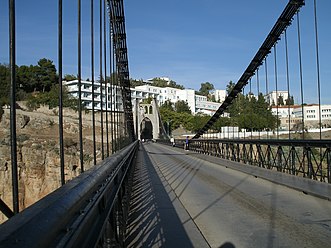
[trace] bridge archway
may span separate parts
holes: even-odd
[[[141,129],[140,137],[141,141],[143,138],[144,140],[153,139],[153,126],[152,122],[149,118],[145,117],[142,121],[140,125],[140,131]]]
[[[137,134],[137,138],[141,140],[144,139],[158,139],[160,135],[160,122],[158,113],[158,109],[155,100],[154,100],[150,103],[143,103],[138,101],[140,100],[136,100],[134,104],[135,104],[134,108],[134,121],[135,129]]]

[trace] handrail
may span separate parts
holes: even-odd
[[[67,247],[93,247],[99,241],[110,215],[118,198],[122,198],[121,191],[124,185],[123,181],[127,178],[138,147],[138,141],[135,142],[121,150],[98,165],[85,172],[79,176],[15,216],[0,226],[0,247]]]
[[[244,164],[254,165],[268,169],[275,170],[324,182],[331,183],[331,140],[300,140],[262,139],[258,140],[250,139],[202,139],[196,140],[189,140],[189,150],[192,151],[219,157]],[[182,140],[176,140],[176,144],[180,144]]]
[[[307,146],[317,148],[331,148],[331,140],[323,140],[309,139],[303,140],[293,139],[289,140],[285,139],[235,139],[200,139],[198,140],[189,140],[190,143],[200,142],[221,143],[226,143],[249,144],[270,145],[274,146],[277,145],[288,146],[303,147]],[[177,141],[183,141],[184,142],[186,140],[182,139]]]

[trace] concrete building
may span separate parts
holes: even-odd
[[[321,120],[322,127],[331,127],[331,105],[321,105],[319,108],[319,104],[307,104],[309,105],[304,105],[303,108],[299,105],[294,107],[293,113],[295,116],[301,119],[303,117],[305,124],[305,128],[309,129],[314,128],[319,128],[319,121]]]
[[[207,97],[198,95],[196,95],[194,89],[180,89],[169,87],[157,87],[147,84],[131,88],[131,97],[134,106],[136,101],[140,102],[144,99],[149,98],[155,98],[159,106],[168,101],[175,103],[180,100],[187,102],[190,109],[193,114],[202,113],[210,115],[214,114],[221,104],[213,102],[207,101]],[[94,108],[97,110],[101,110],[101,101],[102,103],[102,109],[104,110],[123,111],[123,105],[121,99],[121,89],[117,86],[110,87],[110,83],[102,87],[102,102],[101,99],[101,91],[99,82],[94,82]],[[87,109],[92,109],[92,82],[83,80],[81,82],[81,90],[83,106]],[[64,82],[64,84],[68,88],[68,92],[73,96],[78,98],[78,80]]]
[[[216,101],[221,103],[224,102],[225,98],[226,98],[227,94],[226,90],[216,90],[211,94],[215,96],[215,99]]]
[[[278,100],[280,96],[283,98],[283,104],[285,104],[289,96],[288,91],[272,91],[265,95],[265,98],[269,105],[279,105]]]
[[[319,128],[320,114],[320,108],[321,110],[321,119],[322,127],[331,127],[331,105],[323,105],[319,108],[319,104],[309,104],[303,106],[303,109],[300,105],[288,106],[273,106],[272,111],[273,115],[277,116],[277,110],[278,112],[278,117],[280,120],[280,129],[288,130],[288,128],[293,129],[298,128],[301,124],[303,119],[305,124],[305,128],[308,129]]]
[[[123,111],[123,104],[122,104],[120,88],[117,86],[113,86],[112,89],[108,83],[106,88],[106,86],[102,86],[102,102],[101,99],[101,88],[99,82],[94,82],[94,106],[95,110],[101,110],[101,101],[103,110]],[[92,82],[90,81],[81,80],[81,94],[82,102],[83,106],[87,109],[92,109]],[[74,97],[77,98],[79,97],[79,93],[78,80],[67,81],[69,82],[64,81],[63,83],[67,88],[69,93]],[[107,92],[105,91],[107,87]]]
[[[213,102],[207,101],[207,97],[205,96],[196,95],[194,89],[180,89],[169,87],[159,87],[148,85],[141,85],[143,86],[138,86],[130,90],[135,91],[140,91],[147,92],[151,94],[156,94],[156,99],[159,105],[159,106],[163,104],[167,101],[174,103],[178,101],[186,101],[190,109],[193,114],[204,113],[209,115],[213,115],[218,108],[222,104]]]

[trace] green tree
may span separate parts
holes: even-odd
[[[10,100],[9,101],[10,91],[10,72],[9,67],[8,65],[0,64],[0,107],[1,107],[5,104],[9,104]]]
[[[277,102],[279,103],[277,104],[281,106],[284,105],[284,99],[282,95],[281,94],[278,98]]]
[[[171,101],[169,100],[165,101],[160,107],[160,111],[162,109],[167,109],[171,111],[174,111],[173,105]]]
[[[144,99],[143,98],[142,103],[148,104],[151,104],[153,100],[153,98],[151,97],[149,97]]]
[[[143,79],[137,80],[130,78],[130,85],[131,87],[135,87],[139,86],[144,85]]]
[[[57,82],[56,68],[52,61],[48,59],[44,58],[38,61],[38,65],[35,68],[36,79],[37,83],[36,86],[36,90],[39,91],[46,92],[51,90],[52,85],[56,84]]]
[[[286,99],[285,104],[288,105],[294,105],[294,100],[293,96],[290,96]]]
[[[40,92],[36,94],[32,95],[31,93],[27,102],[27,106],[30,110],[34,110],[38,108],[42,105],[48,105],[50,109],[57,107],[59,103],[59,95],[60,89],[59,85],[53,85],[50,91],[48,92]],[[78,110],[78,99],[75,98],[71,96],[68,92],[66,88],[64,88],[63,91],[63,107],[67,107],[71,108],[75,110]]]
[[[37,79],[36,76],[35,70],[35,66],[31,65],[29,66],[23,65],[19,67],[18,66],[16,72],[18,88],[23,90],[25,93],[29,93],[33,92],[36,86]]]
[[[77,80],[78,79],[77,76],[76,76],[72,74],[65,74],[63,79],[68,82],[69,81]]]
[[[227,111],[230,115],[230,120],[226,124],[228,125],[239,126],[239,128],[244,128],[250,130],[255,130],[274,129],[276,125],[277,118],[273,115],[270,107],[266,101],[262,93],[259,94],[257,98],[253,95],[249,94],[245,96],[240,93],[230,106],[228,107]]]
[[[226,117],[221,117],[214,123],[213,128],[214,130],[220,132],[222,127],[227,126],[231,126],[231,125],[235,126],[235,124],[231,123],[231,120],[238,120],[234,118],[231,118],[233,119]]]
[[[226,87],[226,90],[227,94],[231,94],[230,93],[233,89],[235,86],[235,82],[234,84],[231,80]]]
[[[187,102],[188,101],[179,100],[181,101],[177,101],[175,104],[175,109],[177,113],[187,113],[191,114],[191,111],[189,106]]]
[[[195,133],[199,131],[209,120],[210,118],[210,116],[202,114],[196,114],[198,115],[194,115],[191,120],[191,126],[190,131],[194,132]]]
[[[168,85],[170,87],[181,89],[182,89],[182,90],[186,88],[182,85],[177,84],[175,81],[171,80],[170,81]]]
[[[210,91],[211,91],[215,89],[213,84],[208,82],[204,82],[206,83],[201,83],[201,88],[200,86],[199,92],[202,94],[200,95],[208,96],[210,95]]]
[[[161,87],[169,87],[181,89],[184,89],[184,86],[180,85],[178,85],[175,81],[171,80],[169,81],[162,79],[158,77],[151,79],[152,83],[151,84],[152,86]]]

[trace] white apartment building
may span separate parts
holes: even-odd
[[[278,100],[280,96],[283,98],[284,104],[286,103],[285,101],[287,100],[289,96],[288,91],[272,91],[265,95],[265,98],[268,104],[271,105],[279,105]]]
[[[142,85],[131,89],[131,97],[134,107],[137,99],[139,102],[147,98],[155,98],[160,106],[165,102],[169,100],[174,103],[180,100],[187,102],[190,109],[193,114],[200,113],[211,115],[215,113],[221,104],[207,101],[207,97],[198,95],[196,95],[194,89],[186,89],[182,90],[177,88],[167,87],[163,88],[149,85]],[[123,111],[123,106],[121,98],[121,89],[117,86],[110,87],[110,83],[102,87],[102,102],[101,99],[100,82],[94,82],[94,108],[97,110],[101,110],[101,101],[103,110]],[[81,80],[81,89],[83,106],[87,109],[92,109],[92,82]],[[78,99],[78,80],[68,81],[63,83],[68,87],[68,92]],[[106,94],[108,100],[106,105]]]
[[[141,85],[143,86],[138,86],[131,90],[137,90],[157,94],[156,99],[159,105],[161,105],[168,100],[174,103],[181,100],[187,102],[190,109],[193,114],[200,113],[208,114],[209,115],[213,115],[221,105],[220,103],[211,102],[207,101],[207,97],[205,96],[196,95],[194,89],[183,89],[183,90],[175,88],[169,87],[165,87],[165,88],[148,85]]]
[[[273,115],[276,116],[278,111],[278,117],[281,118],[288,118],[289,116],[291,117],[295,117],[295,115],[293,111],[295,107],[292,105],[290,106],[285,105],[281,106],[272,106],[271,109]]]
[[[216,90],[211,94],[215,96],[215,99],[216,101],[221,103],[224,102],[225,98],[226,98],[227,94],[226,90]]]
[[[309,129],[312,128],[318,128],[320,119],[320,108],[321,110],[321,117],[322,127],[331,127],[331,105],[323,105],[319,108],[319,104],[309,104],[302,106],[298,105],[290,106],[278,106],[278,108],[275,106],[272,107],[272,113],[276,116],[278,110],[278,116],[280,120],[280,124],[281,128],[288,129],[290,121],[290,127],[297,125],[302,122],[302,119],[304,119],[305,127]]]
[[[118,86],[114,86],[110,87],[110,84],[107,84],[107,93],[106,91],[106,87],[102,85],[102,102],[101,99],[101,88],[99,82],[94,82],[94,110],[101,110],[101,101],[103,110],[123,111],[123,106],[120,89]],[[92,109],[93,105],[92,96],[92,82],[90,81],[81,80],[81,95],[83,106],[87,109]],[[79,93],[78,80],[74,80],[70,81],[63,81],[63,85],[67,87],[68,91],[73,97],[77,98],[79,97]]]
[[[319,122],[320,118],[323,124],[331,123],[331,105],[321,105],[319,108],[319,104],[309,104],[303,106],[303,113],[302,111],[302,107],[300,106],[296,106],[293,111],[294,115],[300,118],[304,117],[305,122],[311,122],[309,123]]]

